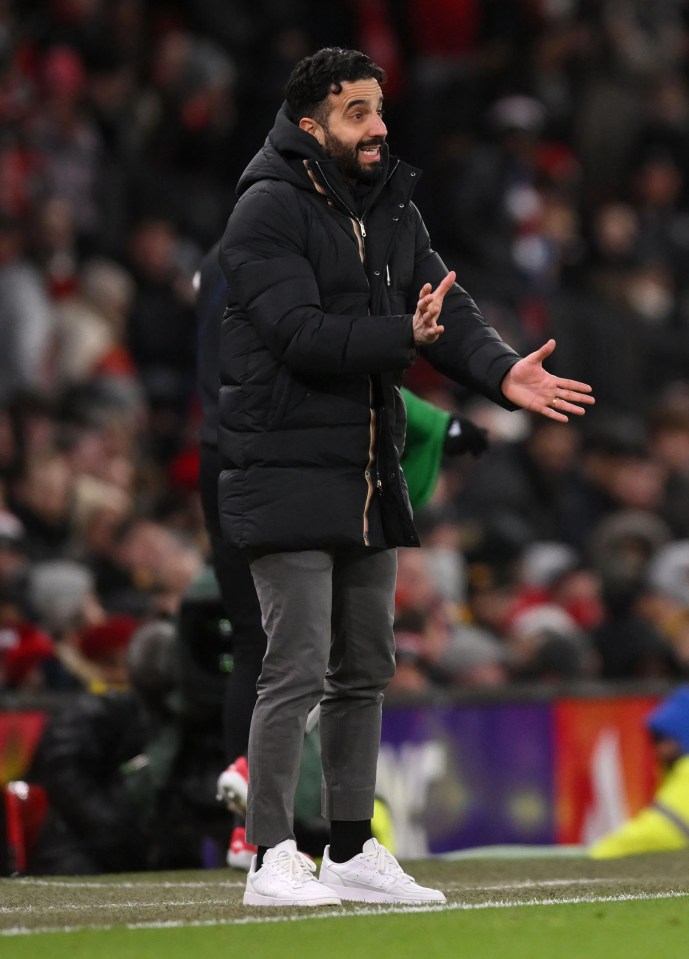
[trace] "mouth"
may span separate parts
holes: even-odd
[[[359,154],[366,160],[370,162],[379,161],[381,156],[381,146],[378,142],[377,144],[366,144],[359,147],[358,150]]]

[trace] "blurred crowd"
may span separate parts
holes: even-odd
[[[176,615],[183,595],[208,558],[197,488],[199,407],[195,386],[194,273],[231,212],[237,176],[265,138],[293,63],[322,45],[362,48],[387,70],[386,112],[391,150],[425,169],[416,197],[437,248],[504,338],[523,354],[553,335],[559,342],[550,369],[593,385],[597,411],[567,426],[497,409],[417,363],[406,385],[445,408],[470,416],[490,432],[490,448],[482,458],[448,460],[431,503],[417,515],[424,549],[401,551],[397,599],[398,673],[394,687],[409,691],[584,679],[687,678],[689,668],[689,164],[689,3],[681,0],[347,0],[338,2],[242,0],[37,0],[29,5],[0,0],[0,690],[106,688],[126,683],[125,659],[130,636],[143,622]]]

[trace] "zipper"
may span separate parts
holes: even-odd
[[[332,194],[339,203],[343,210],[347,213],[354,224],[356,224],[355,231],[356,237],[359,244],[359,250],[362,263],[365,262],[365,241],[367,234],[363,218],[359,218],[351,209],[334,188],[324,173],[318,161],[314,161],[324,181]]]
[[[359,223],[362,230],[362,236],[366,235],[363,221],[359,219],[333,187],[332,185],[324,173],[320,164],[318,161],[314,161],[323,179],[333,195],[350,217]]]
[[[380,482],[379,477],[374,487],[372,472],[376,457],[376,414],[373,408],[373,388],[372,381],[369,375],[370,434],[369,445],[369,460],[364,474],[367,486],[367,491],[363,513],[363,539],[364,545],[369,546],[369,525],[368,514],[371,502],[376,488]],[[363,218],[358,218],[336,191],[323,172],[317,160],[316,164],[323,179],[331,192],[342,208],[350,217],[359,249],[359,253],[362,264],[365,264],[365,240],[367,235]]]
[[[383,486],[377,460],[378,454],[376,448],[376,412],[373,406],[373,383],[369,375],[370,434],[369,447],[369,460],[364,474],[367,486],[367,493],[363,513],[363,539],[364,545],[369,546],[369,528],[368,513],[373,496],[376,490],[382,496]],[[318,161],[314,161],[315,165],[334,198],[338,201],[341,207],[350,217],[358,244],[361,261],[365,264],[365,240],[367,236],[364,220],[355,214],[336,191],[324,173]],[[309,167],[309,162],[305,161],[306,169],[319,192],[323,192],[322,186],[318,183]],[[399,159],[389,172],[385,182],[387,183],[399,165]],[[386,265],[386,275],[387,285],[390,286],[390,278],[389,265]],[[373,467],[375,463],[376,469],[376,482],[373,484]]]
[[[370,430],[369,439],[369,459],[365,472],[365,476],[367,487],[367,493],[364,506],[363,517],[363,537],[364,545],[369,546],[369,528],[368,513],[371,501],[375,492],[372,476],[372,470],[376,456],[376,413],[373,407],[373,383],[369,375]]]
[[[364,220],[356,215],[333,187],[331,183],[328,179],[318,161],[314,161],[314,165],[318,168],[320,174],[332,194],[342,208],[349,216],[354,224],[358,226],[357,238],[359,242],[360,254],[363,263],[365,260],[365,240],[367,236]],[[389,170],[385,182],[387,184],[396,170],[400,162],[398,158],[393,167]],[[388,284],[390,286],[389,267],[386,267],[387,273]],[[308,161],[305,161],[307,170],[309,173]],[[315,180],[314,181],[315,185],[318,186]],[[311,175],[312,180],[315,178]]]

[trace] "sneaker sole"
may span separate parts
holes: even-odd
[[[348,901],[411,905],[423,905],[437,903],[443,903],[447,901],[445,896],[441,894],[435,898],[420,898],[400,897],[372,889],[351,887],[331,882],[326,878],[319,878],[321,882],[328,886],[341,900]]]
[[[254,892],[244,892],[243,901],[244,905],[264,907],[320,906],[331,905],[337,906],[341,905],[341,900],[335,895],[324,895],[316,898],[304,899],[296,897],[282,898],[265,896]]]

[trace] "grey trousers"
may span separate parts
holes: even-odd
[[[293,836],[293,803],[299,773],[306,717],[311,708],[321,701],[320,728],[323,771],[322,814],[326,819],[361,820],[372,818],[384,690],[395,672],[393,624],[397,558],[395,549],[382,550],[363,548],[270,553],[250,563],[268,640],[250,732],[248,756],[250,779],[246,826],[248,842],[269,847]]]

